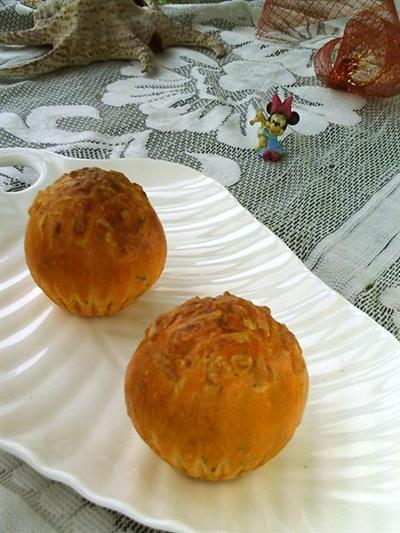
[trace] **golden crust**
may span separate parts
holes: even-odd
[[[122,173],[94,168],[84,168],[63,175],[51,185],[38,193],[29,211],[30,215],[25,234],[25,257],[33,278],[51,300],[71,312],[86,316],[101,316],[115,313],[133,301],[152,286],[159,277],[164,267],[166,256],[166,239],[161,223],[142,188],[138,185],[130,182]]]
[[[150,326],[128,365],[125,380],[125,394],[128,414],[140,435],[159,456],[177,469],[191,476],[209,480],[230,479],[263,464],[277,454],[289,441],[302,418],[308,390],[308,375],[300,347],[295,337],[286,327],[273,319],[268,307],[259,307],[245,300],[226,293],[216,298],[194,298],[155,319]]]

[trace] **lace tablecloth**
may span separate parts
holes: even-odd
[[[166,9],[199,29],[218,33],[231,49],[225,58],[217,61],[211,53],[180,48],[169,49],[157,58],[157,69],[152,76],[142,77],[138,63],[110,62],[63,70],[32,81],[3,82],[0,89],[0,147],[28,147],[45,149],[73,157],[100,158],[141,156],[174,161],[199,169],[223,183],[250,212],[282,238],[315,274],[399,338],[400,330],[400,99],[366,99],[322,87],[315,77],[312,60],[315,51],[325,42],[343,31],[344,21],[331,21],[299,30],[297,39],[276,33],[266,42],[256,41],[254,26],[262,10],[258,3],[235,0],[230,2],[171,6]],[[1,451],[0,458],[2,532],[129,532],[150,530],[118,514],[93,505],[62,484],[45,479],[19,460]],[[258,161],[254,152],[256,129],[248,123],[259,103],[265,103],[276,90],[281,97],[294,95],[294,108],[301,116],[300,123],[285,133],[286,159],[277,164]],[[10,0],[0,0],[0,29],[19,29],[32,26],[32,12]],[[9,190],[16,190],[31,183],[34,177],[27,169],[2,168],[1,172],[2,186]],[[0,64],[11,62],[25,54],[35,56],[42,51],[0,48]]]

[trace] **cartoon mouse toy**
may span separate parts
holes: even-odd
[[[278,161],[282,158],[284,151],[282,144],[278,141],[278,137],[284,133],[288,124],[293,125],[297,124],[300,119],[299,114],[291,110],[293,97],[289,96],[282,102],[278,95],[273,95],[272,100],[267,106],[266,110],[270,117],[266,118],[262,110],[258,110],[256,115],[250,122],[250,124],[260,123],[258,134],[258,144],[256,149],[258,153],[258,157],[265,160]]]

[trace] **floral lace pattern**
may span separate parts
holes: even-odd
[[[306,135],[316,135],[324,131],[331,123],[346,126],[356,125],[362,119],[357,112],[366,104],[362,97],[336,92],[327,88],[309,85],[306,80],[314,76],[312,61],[314,52],[328,40],[334,37],[343,26],[340,20],[337,24],[327,23],[303,29],[300,43],[296,43],[292,37],[282,34],[275,34],[267,44],[256,39],[253,26],[237,26],[221,32],[221,37],[231,48],[231,54],[227,61],[218,62],[203,53],[181,48],[166,50],[157,61],[158,70],[151,77],[143,77],[139,65],[123,67],[120,72],[125,78],[108,85],[102,100],[107,105],[121,107],[130,104],[137,105],[142,113],[146,115],[146,125],[154,130],[167,131],[216,132],[219,141],[235,147],[254,147],[256,134],[249,121],[258,106],[268,102],[273,91],[283,97],[289,95],[294,96],[294,108],[301,112],[302,120],[292,131]],[[254,8],[249,14],[253,15],[259,11]],[[202,17],[197,16],[194,21],[203,21]],[[285,136],[293,132],[288,129]]]

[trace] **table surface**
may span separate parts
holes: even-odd
[[[157,57],[157,68],[152,75],[142,76],[137,63],[117,61],[94,64],[86,67],[65,69],[34,80],[4,81],[0,86],[0,148],[25,147],[44,149],[68,156],[85,158],[144,157],[169,160],[191,166],[220,181],[252,214],[284,240],[303,262],[325,282],[400,339],[400,98],[369,99],[324,88],[316,78],[312,63],[313,55],[320,46],[343,32],[345,20],[331,21],[301,29],[295,39],[279,33],[262,43],[255,38],[255,25],[261,10],[259,2],[235,0],[230,2],[167,6],[167,11],[202,30],[216,32],[227,44],[230,52],[219,61],[209,52],[179,48],[168,49]],[[57,531],[138,532],[151,531],[117,513],[93,505],[62,484],[45,479],[18,459],[0,452],[0,505],[4,532],[24,531],[39,532]],[[267,104],[273,92],[294,97],[293,107],[301,116],[299,124],[286,132],[283,142],[287,153],[283,161],[276,163],[258,161],[254,149],[257,129],[248,124],[258,106]],[[32,12],[10,0],[0,0],[0,29],[25,29],[33,24]],[[35,179],[29,169],[2,168],[0,172],[1,185],[8,190],[17,190]],[[19,50],[2,47],[0,51],[0,65],[42,53],[36,48]]]

